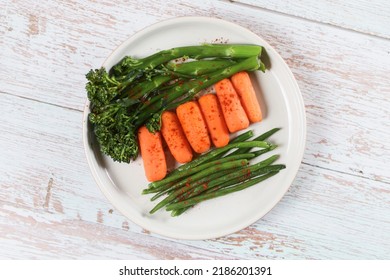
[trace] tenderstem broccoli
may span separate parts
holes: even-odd
[[[86,89],[90,105],[89,119],[102,152],[118,162],[129,162],[138,156],[138,148],[137,131],[140,126],[146,125],[151,132],[159,131],[161,127],[161,115],[163,111],[173,109],[185,102],[194,98],[197,93],[211,86],[215,83],[240,71],[253,71],[258,70],[265,71],[264,65],[260,59],[263,47],[255,45],[224,45],[205,45],[180,47],[161,51],[143,58],[137,58],[126,56],[109,70],[103,67],[98,69],[91,69],[86,75],[87,80]],[[180,63],[186,64],[183,71],[178,71]]]

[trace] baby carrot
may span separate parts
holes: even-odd
[[[248,73],[244,71],[235,74],[230,78],[234,87],[240,98],[241,103],[247,115],[250,122],[260,122],[262,119],[262,113],[257,99],[255,90],[254,89]]]
[[[207,94],[200,97],[198,101],[202,112],[204,117],[213,143],[215,147],[222,147],[228,144],[230,139],[228,130],[217,96],[213,94]]]
[[[197,101],[190,101],[180,105],[176,108],[176,112],[181,125],[186,136],[191,146],[196,153],[202,153],[210,149],[211,144],[206,125],[202,113]]]
[[[181,163],[185,163],[191,161],[193,156],[192,150],[190,145],[184,133],[177,116],[174,112],[166,111],[162,115],[161,119],[162,119],[161,133],[171,153],[177,162]]]
[[[163,179],[167,173],[167,167],[165,155],[162,144],[161,136],[159,132],[153,133],[149,132],[145,126],[141,126],[138,131],[138,136],[141,155],[143,162],[144,166],[145,174],[148,180],[152,182]]]
[[[223,79],[215,84],[215,88],[218,99],[220,103],[225,120],[228,128],[231,133],[247,128],[249,125],[249,121],[245,111],[242,106],[238,95],[229,79]]]

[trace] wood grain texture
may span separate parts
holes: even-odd
[[[38,2],[26,1],[3,1],[4,14],[1,25],[3,44],[3,50],[0,56],[2,68],[0,74],[6,83],[2,83],[2,90],[7,92],[53,104],[81,110],[85,102],[85,75],[90,68],[99,67],[110,53],[131,34],[143,27],[157,20],[139,11],[130,13],[131,16],[126,16],[126,11],[130,12],[133,7],[126,7],[126,3],[116,5],[110,2],[74,1],[42,1]],[[48,93],[42,96],[42,92]],[[120,17],[119,21],[116,16]]]
[[[292,8],[276,13],[272,3],[263,9],[224,1],[168,1],[162,6],[160,1],[34,1],[30,0],[12,1],[0,0],[0,44],[2,51],[0,55],[0,148],[2,152],[0,159],[0,258],[136,259],[384,259],[390,255],[390,178],[388,165],[390,161],[389,130],[390,107],[388,74],[390,69],[390,43],[383,34],[368,36],[362,33],[374,34],[353,23],[352,33],[347,25],[326,25],[294,16],[298,9]],[[236,22],[263,37],[280,53],[292,70],[300,86],[306,105],[308,129],[306,150],[300,172],[287,194],[273,210],[257,223],[239,232],[219,239],[202,241],[180,241],[164,238],[144,230],[122,216],[99,191],[91,175],[85,159],[81,137],[83,105],[85,101],[84,74],[91,68],[99,67],[114,48],[135,32],[146,26],[164,19],[189,15],[211,16]],[[325,13],[322,22],[334,20],[331,15]],[[374,21],[376,12],[367,15]],[[381,27],[380,20],[374,27]]]
[[[388,39],[390,38],[390,31],[388,27],[390,26],[390,5],[388,1],[384,0],[375,0],[371,1],[359,0],[336,1],[328,0],[312,1],[314,0],[284,1],[280,0],[276,1],[254,0],[230,0],[230,1],[281,13],[288,15],[302,18],[339,27]]]

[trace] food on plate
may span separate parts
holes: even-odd
[[[188,208],[197,204],[200,202],[243,190],[249,187],[259,183],[277,174],[281,170],[286,167],[283,165],[270,165],[270,166],[255,170],[252,173],[251,168],[244,169],[237,172],[226,175],[227,179],[233,178],[234,179],[222,182],[221,178],[211,181],[208,185],[199,187],[192,191],[192,195],[188,196],[187,200],[180,198],[166,207],[166,211],[173,211],[173,215],[181,214],[183,210],[187,210]],[[208,189],[204,192],[202,191],[206,188]]]
[[[140,144],[141,156],[143,161],[146,178],[150,181],[155,181],[163,179],[167,173],[167,167],[165,155],[162,143],[160,132],[152,133],[144,126],[141,126],[138,131],[138,137]]]
[[[276,174],[286,166],[282,164],[273,164],[280,156],[275,154],[256,163],[251,163],[252,160],[270,151],[274,150],[277,146],[265,140],[280,129],[275,128],[251,140],[249,138],[253,136],[250,130],[238,136],[234,139],[227,146],[220,148],[213,148],[208,152],[201,155],[192,161],[178,167],[175,171],[171,172],[163,179],[159,181],[149,183],[148,187],[142,191],[143,194],[155,194],[151,199],[153,201],[163,196],[166,196],[150,210],[151,215],[165,206],[166,210],[170,210],[172,216],[177,216],[183,213],[194,205],[202,201],[221,196],[247,188]]]
[[[132,160],[136,159],[139,153],[139,147],[137,139],[137,130],[142,126],[146,126],[150,132],[161,131],[161,114],[167,110],[172,110],[181,104],[192,100],[196,94],[221,80],[241,71],[254,71],[258,70],[265,71],[265,67],[260,58],[262,51],[262,47],[257,45],[233,44],[205,44],[194,46],[186,46],[163,50],[142,58],[137,58],[130,56],[126,56],[110,69],[101,68],[97,69],[91,69],[86,75],[87,80],[86,89],[90,105],[89,119],[101,151],[115,161],[128,163]],[[196,71],[191,74],[183,74],[167,67],[171,62],[176,60],[185,63],[187,59],[202,61],[217,59],[230,61],[228,66],[224,67],[220,65],[214,69],[212,62],[202,62],[202,65],[195,65]]]
[[[207,169],[216,165],[220,165],[226,162],[237,160],[246,159],[248,160],[256,156],[252,153],[241,153],[243,154],[230,155],[219,159],[215,157],[213,161],[208,161],[205,163],[196,166],[192,168],[188,168],[180,172],[171,173],[165,178],[161,180],[150,183],[149,186],[152,188],[143,191],[144,195],[150,192],[152,193],[169,189],[172,185],[170,183],[178,180],[203,170]]]
[[[175,112],[167,111],[162,113],[161,119],[162,123],[161,128],[161,133],[172,155],[178,163],[185,163],[191,161],[193,157],[193,152],[189,143],[183,131],[182,127],[178,118]]]
[[[229,143],[230,137],[228,129],[225,120],[223,116],[222,110],[217,97],[215,94],[207,94],[200,97],[198,101],[205,120],[207,125],[210,136],[212,142],[215,147],[221,147],[225,146]]]
[[[212,159],[217,159],[223,157],[230,149],[237,148],[244,148],[243,146],[253,147],[253,144],[249,143],[241,144],[238,142],[243,142],[249,139],[254,135],[252,130],[243,133],[231,140],[230,144],[222,148],[212,150],[197,157],[190,162],[179,166],[174,170],[169,173],[169,177],[175,174],[194,167],[206,162]],[[149,184],[154,186],[154,183]]]
[[[87,80],[86,88],[90,105],[89,119],[102,152],[116,161],[128,163],[141,154],[145,175],[150,184],[141,193],[145,195],[152,194],[151,202],[163,197],[150,211],[151,215],[162,208],[171,211],[171,216],[178,216],[200,202],[240,191],[269,178],[286,167],[282,164],[275,164],[280,155],[274,154],[264,159],[258,158],[278,147],[267,139],[280,129],[274,128],[252,139],[253,131],[249,130],[233,137],[233,133],[247,129],[251,123],[262,121],[262,115],[250,77],[249,72],[259,70],[265,72],[265,65],[261,62],[262,47],[255,45],[233,44],[213,44],[209,45],[187,46],[163,50],[143,58],[125,57],[110,69],[103,68],[91,70],[86,76]],[[168,172],[165,144],[179,165],[173,170]],[[215,88],[215,93],[203,92],[211,87]]]
[[[184,132],[191,146],[196,153],[202,153],[210,149],[211,145],[210,139],[205,121],[202,114],[201,110],[197,101],[190,101],[185,103],[178,106],[176,110],[177,115]]]
[[[245,71],[235,73],[230,79],[240,99],[242,105],[250,122],[254,123],[255,122],[260,122],[262,119],[262,114],[260,106],[256,96],[256,93],[253,86],[249,74]]]
[[[242,106],[238,95],[231,82],[229,78],[225,78],[215,84],[215,90],[222,109],[223,114],[228,128],[231,133],[248,128],[249,124],[249,121],[245,111]]]
[[[248,164],[248,160],[242,159],[227,162],[219,165],[215,165],[190,176],[181,180],[175,184],[175,189],[169,189],[168,196],[156,205],[150,212],[152,214],[166,205],[170,203],[176,199],[180,199],[180,196],[185,194],[185,193],[193,188],[194,184],[197,186],[205,187],[206,182],[205,179],[207,175],[210,175],[216,172],[222,172],[230,170],[234,170],[235,168],[239,168]],[[229,174],[228,173],[222,173],[225,175]],[[194,183],[188,183],[192,181]]]

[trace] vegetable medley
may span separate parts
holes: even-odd
[[[88,117],[102,152],[110,157],[115,161],[128,163],[137,158],[140,152],[144,164],[145,174],[150,183],[142,194],[153,194],[152,201],[165,196],[150,212],[151,214],[164,207],[171,212],[172,216],[178,216],[199,202],[245,189],[276,174],[286,166],[279,164],[273,164],[279,156],[275,155],[252,165],[251,160],[269,151],[274,150],[277,146],[266,140],[280,128],[276,128],[250,140],[254,133],[250,130],[232,139],[231,134],[248,128],[250,124],[262,121],[262,113],[248,72],[266,70],[261,58],[263,47],[255,45],[225,44],[206,45],[179,47],[161,51],[146,57],[137,59],[127,55],[109,70],[103,68],[90,70],[86,77],[88,81],[86,87],[91,111]],[[178,169],[168,172],[164,148],[165,144],[179,165]],[[200,93],[213,86],[214,92]]]

